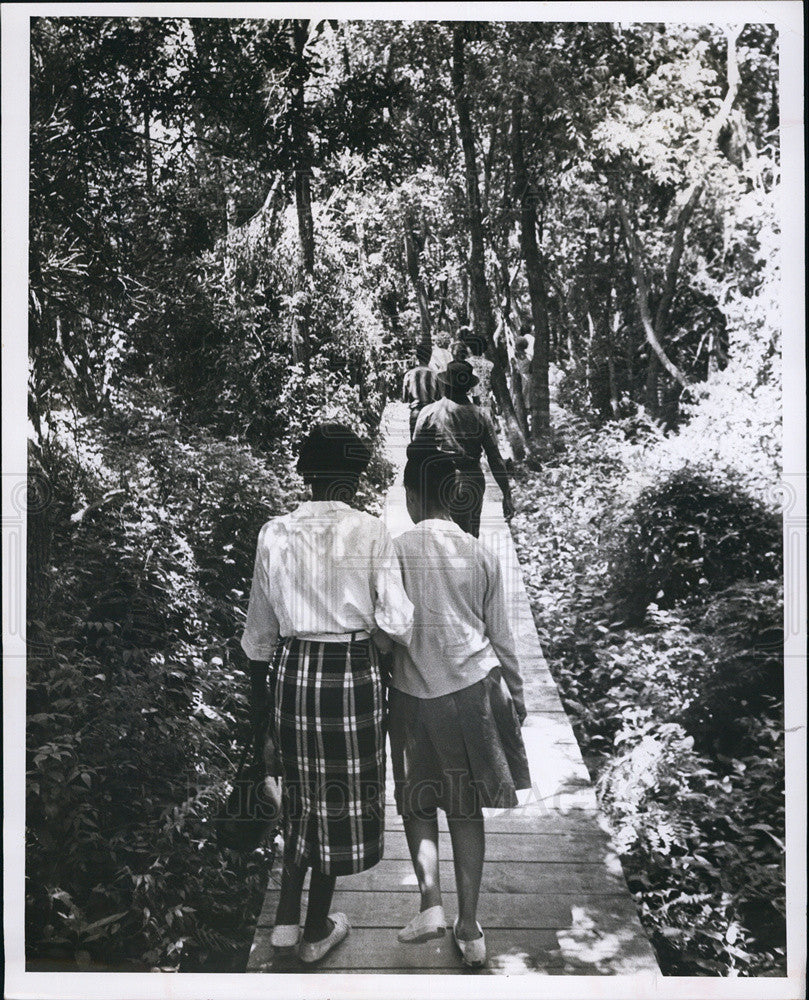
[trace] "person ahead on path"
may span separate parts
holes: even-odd
[[[443,333],[439,334],[435,334],[433,338],[434,342],[429,363],[429,367],[437,374],[445,370],[447,366],[452,360],[452,355],[450,350],[445,346],[448,341],[447,335]],[[442,343],[436,343],[440,336]]]
[[[450,346],[450,351],[452,356],[452,360],[457,361],[468,361],[470,352],[466,343],[463,340],[459,339],[452,342]]]
[[[518,804],[516,790],[530,787],[529,769],[520,727],[526,716],[523,690],[498,556],[454,524],[445,502],[455,473],[452,459],[417,440],[409,445],[404,477],[407,509],[416,526],[394,540],[408,594],[416,610],[410,645],[395,649],[389,699],[389,728],[397,810],[401,814],[421,896],[420,912],[399,933],[399,941],[415,943],[444,935],[446,924],[440,888],[437,809],[445,810],[451,837],[458,898],[458,915],[452,931],[465,965],[480,966],[486,962],[485,938],[476,914],[484,857],[483,808],[512,808]]]
[[[477,385],[477,380],[468,362],[452,362],[438,378],[445,397],[422,409],[415,427],[414,440],[421,435],[431,436],[439,450],[452,456],[456,471],[456,488],[450,511],[454,520],[464,530],[476,537],[479,535],[481,512],[485,490],[485,481],[480,463],[482,452],[486,453],[490,468],[503,494],[503,514],[509,519],[513,512],[508,474],[497,444],[495,429],[491,418],[470,402],[467,393]]]
[[[491,386],[493,363],[484,356],[486,343],[484,339],[473,334],[469,327],[463,327],[458,331],[468,349],[468,361],[479,383],[478,387],[472,395],[473,399],[494,422],[494,403]]]
[[[337,876],[358,873],[376,864],[382,856],[385,770],[385,699],[377,650],[411,638],[413,607],[406,595],[391,538],[381,520],[348,506],[371,454],[359,437],[342,424],[328,423],[315,426],[301,447],[297,466],[313,496],[291,513],[268,521],[260,530],[246,624],[241,644],[250,661],[252,709],[256,720],[269,704],[281,772],[286,833],[280,894],[271,942],[279,951],[298,948],[302,962],[316,962],[347,935],[350,927],[344,913],[329,913]],[[307,868],[312,870],[306,921],[300,941],[301,896]]]
[[[417,418],[422,408],[440,397],[440,391],[437,381],[437,374],[428,366],[431,355],[431,349],[425,345],[419,344],[416,348],[417,365],[406,372],[403,381],[402,400],[410,406],[410,435],[412,439]]]

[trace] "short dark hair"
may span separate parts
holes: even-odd
[[[465,340],[472,354],[479,357],[483,355],[487,346],[487,342],[486,338],[478,335],[473,334],[465,338]]]
[[[434,438],[428,434],[422,434],[417,436],[407,449],[407,460],[404,471],[403,478],[405,487],[417,493],[427,506],[448,509],[451,504],[455,487],[455,465],[451,456],[435,447]]]
[[[301,444],[296,469],[308,485],[316,482],[358,480],[360,475],[368,466],[371,455],[368,445],[347,426],[336,422],[324,422],[314,426]]]
[[[432,354],[431,348],[425,344],[420,344],[416,345],[415,351],[416,357],[418,361],[424,364],[428,363]]]

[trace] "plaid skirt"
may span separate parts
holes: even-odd
[[[376,650],[369,639],[344,643],[301,640],[293,637],[280,642],[274,660],[274,726],[278,759],[283,779],[283,800],[286,831],[286,854],[300,864],[336,876],[358,873],[376,864],[382,858],[385,791],[385,703]]]

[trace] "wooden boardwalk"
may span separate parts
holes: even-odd
[[[600,826],[595,795],[572,730],[541,651],[510,532],[502,516],[499,491],[489,475],[480,538],[500,554],[511,608],[529,715],[523,731],[534,786],[521,794],[521,805],[514,810],[486,812],[486,854],[478,917],[485,930],[489,960],[483,974],[623,975],[658,972],[655,955],[641,927],[618,860]],[[251,951],[247,972],[413,973],[452,974],[465,973],[449,930],[444,938],[417,945],[398,944],[395,933],[417,912],[419,897],[400,818],[395,812],[389,773],[384,860],[363,874],[339,879],[332,909],[346,912],[353,928],[349,936],[315,970],[295,962],[274,960],[269,940],[277,900],[278,872],[273,871]],[[384,516],[394,536],[412,525],[405,510],[401,474],[408,437],[407,412],[401,404],[391,404],[386,413],[388,453],[399,471],[387,499]],[[446,913],[450,924],[457,911],[453,868],[447,825],[441,814],[440,871]]]

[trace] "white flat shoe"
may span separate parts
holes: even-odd
[[[300,960],[307,964],[315,963],[322,959],[347,936],[350,930],[350,923],[344,913],[337,912],[329,915],[329,919],[333,922],[334,926],[330,934],[320,941],[314,942],[301,941],[299,951]]]
[[[296,948],[300,939],[300,927],[297,925],[277,925],[272,928],[270,935],[270,942],[274,949],[279,950],[288,950]]]
[[[429,908],[417,914],[397,935],[398,940],[403,943],[420,943],[432,939],[442,937],[446,930],[446,921],[443,906],[439,904]]]
[[[461,953],[463,963],[465,966],[474,968],[483,966],[486,961],[486,952],[485,937],[479,923],[475,924],[480,932],[480,937],[472,940],[463,940],[458,938],[457,933],[457,928],[458,918],[456,917],[453,927],[453,937],[456,945],[459,949]]]

